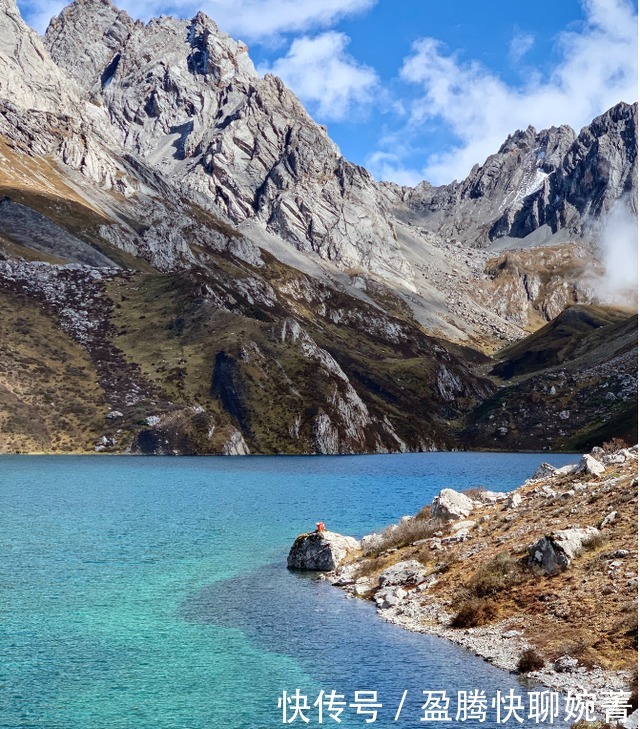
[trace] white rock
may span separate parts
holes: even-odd
[[[615,520],[617,516],[617,511],[613,510],[607,514],[601,522],[599,528],[602,529],[607,526],[611,525]]]
[[[382,609],[386,609],[397,606],[408,594],[402,587],[387,587],[378,592],[375,597],[375,601],[378,608]]]
[[[432,517],[444,520],[458,520],[466,517],[473,511],[473,502],[469,497],[450,488],[447,488],[440,491],[440,493],[434,498],[432,506]]]
[[[232,430],[223,446],[222,451],[223,455],[231,456],[244,455],[249,455],[250,451],[240,431],[238,430]]]
[[[566,465],[556,469],[556,476],[564,476],[573,473],[575,467],[573,464],[570,464]]]
[[[540,538],[537,542],[529,546],[529,565],[534,565],[542,568],[545,573],[550,574],[565,570],[570,566],[572,560],[582,553],[585,543],[599,534],[599,530],[593,527],[575,528],[562,530]]]
[[[507,508],[515,508],[519,507],[522,503],[522,498],[521,494],[517,492],[512,492],[509,496],[507,500],[507,505],[506,503]]]
[[[484,490],[477,494],[476,498],[481,504],[488,503],[490,504],[499,501],[506,500],[509,495],[505,492],[497,492],[486,490]]]
[[[550,464],[545,462],[540,465],[531,478],[531,480],[542,480],[547,479],[553,477],[557,475],[557,469]]]
[[[590,455],[586,453],[573,471],[576,475],[580,475],[584,474],[599,477],[605,470],[605,466]]]
[[[379,577],[379,583],[380,587],[411,585],[416,585],[426,580],[427,574],[425,567],[416,560],[407,560],[399,562],[383,571]]]
[[[469,531],[477,526],[477,522],[473,520],[464,520],[459,522],[455,522],[451,527],[452,531],[457,532],[458,530],[465,529]]]
[[[555,660],[553,665],[555,672],[572,672],[577,668],[578,664],[578,660],[575,658],[570,656],[564,655]]]

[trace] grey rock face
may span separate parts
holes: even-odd
[[[424,581],[427,576],[424,566],[416,560],[408,560],[399,562],[383,571],[379,577],[379,586],[382,587],[416,585]]]
[[[567,125],[537,133],[533,127],[515,133],[508,138],[497,153],[489,157],[482,166],[476,165],[465,180],[440,187],[434,187],[425,182],[406,192],[404,198],[409,208],[425,222],[431,230],[436,230],[446,237],[472,241],[484,242],[489,237],[487,222],[503,216],[513,216],[522,206],[525,199],[541,187],[549,175],[560,163],[575,138],[575,133]]]
[[[576,669],[578,665],[578,659],[570,656],[565,655],[561,656],[554,661],[553,667],[556,672],[570,672]]]
[[[637,104],[620,103],[597,118],[588,126],[583,129],[564,155],[560,163],[541,187],[528,197],[527,201],[515,215],[506,215],[496,222],[489,234],[490,239],[506,235],[522,238],[546,223],[554,233],[563,228],[570,228],[579,234],[585,233],[594,220],[601,217],[612,208],[615,202],[626,193],[635,209],[637,194]]]
[[[530,480],[543,480],[551,478],[557,475],[557,469],[553,466],[545,462],[544,461],[537,469],[532,476]]]
[[[288,568],[317,571],[333,571],[351,554],[359,549],[359,543],[354,538],[327,531],[327,532],[314,532],[300,535],[295,541],[288,555],[287,564]]]
[[[63,104],[73,104],[76,100],[74,91],[65,74],[50,60],[39,35],[24,23],[14,0],[3,0],[0,4],[0,76],[0,99],[9,99],[16,104],[27,108],[51,112],[59,110]]]
[[[375,601],[376,605],[379,609],[383,610],[398,606],[407,595],[408,594],[402,587],[387,587],[378,591],[375,596]]]
[[[313,122],[295,96],[274,76],[258,76],[244,46],[219,30],[215,23],[201,12],[189,22],[166,17],[138,24],[104,0],[77,0],[52,21],[44,39],[54,60],[104,105],[126,149],[139,156],[185,190],[201,193],[212,206],[237,224],[250,218],[304,251],[312,252],[343,267],[361,266],[389,276],[411,277],[411,268],[398,250],[394,225],[388,219],[383,199],[367,171],[344,160],[324,129]],[[90,29],[93,42],[87,49],[86,36]]]
[[[574,236],[589,234],[594,222],[612,209],[614,203],[624,195],[629,195],[634,211],[637,194],[637,104],[620,103],[596,119],[578,135],[567,125],[538,132],[531,127],[510,136],[496,154],[490,156],[481,167],[476,165],[464,181],[435,188],[425,181],[412,189],[386,185],[385,191],[401,218],[408,219],[446,237],[482,245],[506,236],[520,240],[544,226],[548,226],[547,238],[563,229],[569,229]]]
[[[223,447],[223,455],[249,455],[250,451],[240,431],[234,429]]]
[[[584,474],[597,477],[605,471],[605,466],[589,454],[584,454],[579,463],[575,468],[573,472],[577,475]]]

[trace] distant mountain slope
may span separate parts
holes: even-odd
[[[567,125],[538,132],[532,127],[515,133],[508,138],[497,153],[489,157],[482,166],[476,164],[466,180],[435,188],[425,181],[413,189],[387,184],[386,189],[399,217],[444,236],[479,245],[486,245],[508,236],[513,244],[537,232],[534,240],[538,244],[550,242],[556,234],[565,231],[564,239],[592,235],[599,221],[610,211],[617,200],[624,198],[632,211],[637,215],[638,175],[637,162],[637,103],[631,105],[621,102],[597,118],[578,135]]]
[[[493,359],[498,362],[489,372],[502,380],[500,389],[468,415],[461,437],[469,445],[535,449],[542,442],[551,449],[585,449],[617,436],[630,442],[637,440],[638,383],[637,379],[638,333],[637,314],[605,307],[575,306],[564,311],[556,319],[527,338],[495,354]]]
[[[507,379],[524,375],[566,363],[578,364],[583,367],[599,363],[603,358],[602,346],[607,348],[606,356],[611,356],[627,348],[632,341],[634,318],[626,311],[594,306],[574,306],[565,310],[551,322],[528,337],[496,354],[495,358],[501,361],[491,370],[491,374]],[[622,341],[618,342],[618,337],[622,337]]]
[[[506,383],[491,375],[487,354],[521,339],[572,305],[594,302],[599,264],[586,221],[604,217],[615,201],[637,188],[636,106],[617,105],[576,136],[569,128],[517,132],[465,181],[436,189],[425,183],[412,190],[374,181],[366,170],[345,160],[333,142],[277,77],[257,75],[244,45],[233,40],[201,12],[189,21],[165,17],[141,24],[106,0],[76,0],[53,20],[43,40],[24,23],[13,0],[0,0],[0,299],[5,317],[0,348],[0,450],[178,453],[327,453],[378,452],[460,447],[461,442],[477,447],[540,447],[568,442],[586,426],[584,418],[570,418],[554,436],[531,429],[526,438],[497,436],[482,418],[499,404],[515,418],[525,381]],[[531,341],[501,365],[528,372],[540,350],[551,358],[535,376],[556,378],[554,346]],[[584,339],[594,344],[591,366],[633,377],[628,357],[612,364],[607,340]]]

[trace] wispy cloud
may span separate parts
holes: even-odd
[[[524,33],[517,33],[512,39],[509,48],[509,58],[514,64],[519,62],[533,47],[535,43],[535,38],[532,34]]]
[[[376,4],[378,0],[314,0],[310,2],[299,0],[119,0],[116,4],[135,18],[146,20],[164,13],[188,18],[200,10],[205,12],[226,32],[245,41],[258,41],[271,40],[283,33],[296,33],[331,27],[341,19],[365,12]],[[27,21],[40,32],[46,29],[49,19],[60,11],[67,3],[54,0],[24,0],[20,5]]]
[[[202,9],[209,13],[224,30],[246,40],[259,40],[286,32],[307,32],[314,29],[331,27],[343,18],[365,12],[376,4],[378,0],[315,0],[311,2],[299,0],[206,0]]]
[[[512,87],[477,61],[463,62],[435,38],[423,38],[415,43],[401,70],[401,78],[421,89],[420,95],[413,101],[409,123],[395,137],[404,144],[424,133],[425,124],[439,123],[445,125],[458,141],[457,145],[442,153],[429,156],[423,170],[423,177],[436,184],[464,178],[474,164],[483,162],[489,154],[493,153],[510,133],[531,124],[539,129],[566,123],[578,129],[621,100],[631,102],[637,99],[637,14],[628,0],[584,0],[585,21],[581,32],[563,32],[557,39],[560,61],[545,78],[535,74],[525,85]],[[381,151],[390,151],[385,145]]]
[[[605,219],[597,237],[597,241],[605,271],[596,281],[597,292],[603,301],[625,305],[632,305],[637,302],[638,284],[638,216],[629,208],[629,199],[621,199],[614,206]]]
[[[356,61],[346,50],[350,38],[342,33],[331,31],[313,37],[305,36],[295,39],[286,55],[278,59],[269,67],[260,67],[260,73],[268,71],[279,76],[322,120],[343,120],[348,116],[361,114],[373,101],[373,93],[379,83],[378,76],[372,68]]]

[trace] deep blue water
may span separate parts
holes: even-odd
[[[421,722],[422,690],[447,690],[454,716],[457,690],[526,691],[516,677],[499,670],[442,639],[408,633],[379,619],[371,603],[350,599],[328,583],[285,570],[286,554],[295,536],[323,519],[331,530],[360,536],[421,508],[443,487],[466,488],[482,485],[497,491],[515,488],[544,460],[560,465],[576,460],[576,456],[459,453],[353,457],[239,458],[0,457],[0,729],[258,729],[283,725],[277,697],[298,688],[313,703],[321,690],[336,690],[352,703],[354,691],[375,690],[382,705],[374,727],[447,726]],[[365,718],[346,707],[341,726],[365,726]],[[399,721],[392,721],[404,689],[409,694]],[[319,726],[312,710],[309,725],[298,720],[290,726]],[[495,726],[490,709],[485,726]],[[325,715],[325,725],[339,725]]]

